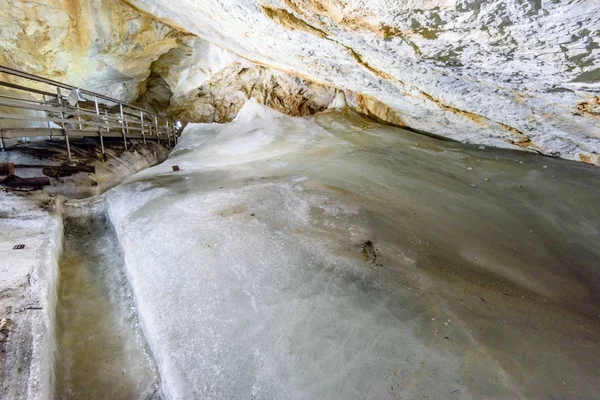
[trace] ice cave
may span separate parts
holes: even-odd
[[[0,15],[0,399],[600,399],[600,3],[596,0],[171,0],[42,0],[6,0]]]

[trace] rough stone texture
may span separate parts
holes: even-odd
[[[309,81],[290,74],[259,66],[201,39],[190,37],[183,40],[179,46],[169,51],[152,64],[152,73],[147,83],[147,89],[137,101],[139,105],[153,109],[158,112],[166,110],[174,118],[190,122],[230,122],[237,114],[248,98],[252,98],[281,112],[294,116],[309,115],[327,108],[335,97],[337,91],[330,87]]]
[[[600,5],[597,1],[451,0],[408,1],[360,0],[184,0],[161,2],[154,0],[112,0],[97,2],[50,0],[43,3],[13,0],[1,9],[0,63],[130,101],[145,93],[140,102],[197,121],[229,121],[249,96],[287,114],[300,115],[322,109],[338,89],[344,91],[349,105],[377,119],[463,141],[500,146],[519,147],[600,165],[599,45]]]
[[[102,93],[130,102],[137,97],[139,84],[148,77],[150,64],[161,55],[177,45],[176,37],[178,32],[145,14],[139,12],[120,0],[108,0],[100,2],[86,2],[78,0],[48,0],[40,3],[21,0],[9,0],[0,10],[0,41],[1,45],[0,64]]]
[[[296,116],[313,114],[327,108],[335,96],[335,90],[306,80],[259,66],[242,63],[235,63],[195,90],[185,96],[174,99],[170,112],[184,120],[196,122],[227,122],[232,120],[238,113],[248,98],[252,98],[263,104],[284,113]]]
[[[101,194],[120,183],[129,176],[143,169],[161,162],[168,156],[170,150],[165,146],[149,140],[145,144],[139,139],[128,139],[128,149],[124,150],[122,138],[104,138],[105,157],[102,156],[98,138],[70,138],[72,160],[74,164],[93,166],[96,169],[94,173],[81,172],[61,177],[51,177],[49,186],[44,187],[44,192],[55,195],[60,195],[70,198],[85,198]],[[11,163],[31,166],[27,168],[16,168],[15,174],[24,178],[47,176],[42,172],[43,166],[58,166],[68,164],[67,146],[63,140],[39,140],[30,142],[22,142],[11,147],[10,151],[0,152],[0,163]],[[32,167],[39,165],[39,169]]]
[[[600,126],[597,109],[600,72],[599,49],[600,3],[592,0],[569,1],[467,0],[392,1],[386,0],[212,0],[208,1],[182,0],[168,2],[153,0],[126,0],[131,4],[168,23],[195,34],[250,60],[379,100],[389,108],[397,111],[397,116],[410,127],[464,141],[503,146],[517,146],[563,157],[599,163],[597,154],[600,150]]]
[[[213,76],[233,63],[242,61],[242,59],[230,52],[203,40],[197,38],[193,36],[187,36],[181,40],[179,46],[162,55],[152,66],[152,71],[162,77],[169,86],[174,96],[179,96],[184,95],[196,89]]]

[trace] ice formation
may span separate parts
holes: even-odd
[[[62,178],[51,178],[51,186],[42,191],[26,191],[4,188],[0,191],[0,398],[47,399],[56,397],[57,387],[61,398],[81,398],[81,387],[86,396],[101,397],[108,395],[112,398],[133,398],[132,393],[143,398],[156,389],[155,381],[140,360],[139,350],[136,346],[139,335],[127,335],[127,322],[135,317],[137,311],[127,297],[127,282],[119,256],[119,245],[100,212],[102,196],[80,201],[67,201],[65,197],[87,197],[112,187],[136,171],[156,164],[166,157],[168,149],[153,143],[145,146],[132,141],[127,152],[122,151],[122,142],[104,141],[108,160],[103,162],[98,159],[99,145],[97,141],[73,139],[73,157],[76,162],[96,166],[95,173],[80,173]],[[43,165],[60,165],[67,160],[67,152],[64,142],[53,141],[20,143],[12,151],[0,152],[0,161],[39,167],[35,168],[17,167],[17,174],[24,177],[41,176]],[[78,233],[74,234],[72,222],[66,226],[66,249],[63,245],[63,217],[66,211],[69,216],[76,208]],[[58,264],[64,249],[69,262],[67,266]],[[57,308],[57,285],[63,292]],[[122,312],[105,313],[113,307]],[[60,328],[57,333],[57,310]],[[94,349],[89,343],[103,347]],[[92,207],[96,212],[86,212]]]
[[[140,320],[157,364],[166,398],[452,398],[595,397],[600,366],[599,286],[598,255],[600,172],[595,167],[506,150],[481,150],[476,147],[433,139],[369,121],[348,111],[333,110],[308,118],[287,117],[249,100],[232,124],[190,124],[167,162],[144,171],[107,193],[109,213],[124,250],[125,262],[139,310]]]
[[[122,255],[119,244],[105,216],[100,197],[91,201],[71,202],[66,207],[68,217],[65,222],[65,248],[60,263],[61,280],[58,289],[56,338],[58,350],[54,371],[56,378],[55,397],[62,399],[150,399],[160,389],[156,369],[148,353],[138,325],[137,313],[124,270]]]

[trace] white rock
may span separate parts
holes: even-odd
[[[600,127],[596,110],[600,52],[594,32],[600,28],[600,3],[592,0],[523,3],[515,0],[496,0],[487,2],[456,0],[417,2],[378,0],[281,0],[264,3],[257,0],[215,1],[180,0],[167,2],[154,0],[130,0],[136,7],[248,59],[341,88],[372,96],[398,111],[407,126],[463,141],[506,147],[510,142],[569,158],[595,162],[589,154],[600,152]]]

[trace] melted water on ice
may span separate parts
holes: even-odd
[[[348,112],[328,112],[309,118],[289,118],[250,101],[232,124],[190,125],[168,162],[145,171],[109,193],[110,212],[123,241],[126,261],[151,349],[155,355],[166,395],[175,398],[500,398],[595,397],[600,366],[600,279],[598,271],[600,222],[600,168],[524,153],[445,142],[375,123]],[[172,164],[180,165],[181,172],[171,172]]]
[[[155,366],[149,355],[138,325],[136,309],[123,267],[123,261],[119,243],[104,213],[97,209],[76,212],[65,220],[65,251],[59,265],[61,274],[57,310],[57,332],[58,356],[55,367],[56,381],[56,397],[60,399],[148,399],[153,397],[158,389],[158,378]]]

